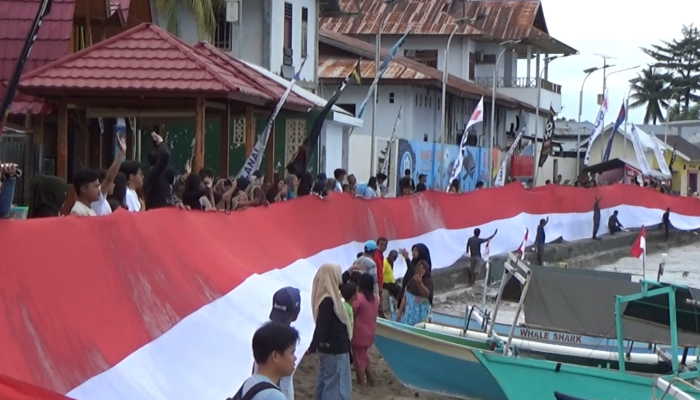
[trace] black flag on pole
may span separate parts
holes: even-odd
[[[357,84],[361,84],[360,64],[361,60],[359,60],[351,72],[343,81],[328,101],[312,125],[311,131],[298,150],[295,156],[286,167],[287,171],[300,177],[306,170],[315,148],[321,134],[324,122],[335,103],[337,102],[344,90],[352,78]]]
[[[550,106],[547,122],[545,128],[545,133],[542,144],[539,162],[538,164],[539,168],[542,168],[552,151],[553,143],[553,137],[555,126],[555,120],[554,122],[555,113],[551,105]]]
[[[52,0],[42,0],[31,28],[28,34],[21,52],[18,56],[16,67],[10,80],[7,86],[7,90],[0,106],[0,137],[1,135],[9,113],[13,98],[15,93],[26,62],[29,56],[32,47],[38,35],[40,27],[44,17],[50,13]]]

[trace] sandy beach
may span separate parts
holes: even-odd
[[[397,379],[376,348],[370,349],[371,364],[376,377],[376,384],[372,387],[360,387],[356,385],[353,375],[353,400],[406,400],[411,399],[434,400],[455,400],[451,397],[420,392],[404,387]],[[317,359],[315,355],[305,356],[296,371],[294,377],[295,398],[305,400],[314,398],[314,392],[317,368]]]

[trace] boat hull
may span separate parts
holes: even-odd
[[[531,340],[545,343],[570,346],[583,348],[617,352],[617,340],[589,336],[559,332],[552,330],[544,330],[518,326],[515,329],[513,337],[526,340]],[[464,329],[466,317],[458,316],[450,314],[437,312],[433,311],[431,317],[432,323],[440,325]],[[655,352],[654,347],[647,343],[634,342],[632,345],[632,352],[637,353],[646,353],[650,354]],[[512,326],[502,323],[494,323],[494,332],[500,336],[507,337]],[[483,330],[481,324],[471,317],[468,330]],[[629,348],[630,342],[624,341],[625,348]]]
[[[542,360],[509,357],[498,354],[475,351],[474,354],[482,363],[497,381],[509,400],[552,399],[555,391],[586,399],[603,400],[643,400],[652,399],[654,378],[606,369],[585,367]]]
[[[464,399],[495,400],[508,400],[504,393],[494,378],[474,355],[473,349],[487,349],[486,344],[459,337],[424,331],[420,329],[383,320],[378,320],[375,345],[399,380],[403,385],[416,389]]]

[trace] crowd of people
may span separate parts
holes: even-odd
[[[427,320],[433,300],[434,288],[431,276],[432,267],[429,249],[420,243],[413,246],[410,254],[404,249],[390,251],[385,257],[388,241],[385,237],[365,242],[363,251],[344,273],[340,265],[324,264],[319,268],[313,280],[311,302],[315,326],[313,337],[305,354],[317,354],[318,369],[314,400],[350,400],[352,396],[352,369],[355,373],[355,385],[374,385],[375,378],[368,349],[373,345],[376,332],[377,318],[391,319],[411,325]],[[291,325],[299,316],[301,304],[300,290],[289,286],[278,290],[273,296],[269,321],[253,334],[252,344],[255,363],[252,376],[245,381],[238,392],[229,400],[290,400],[294,399],[293,374],[296,359],[295,355],[299,334]],[[399,255],[406,259],[407,269],[400,284],[394,278],[393,265]]]

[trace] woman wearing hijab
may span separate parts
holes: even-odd
[[[36,218],[55,217],[60,215],[60,211],[67,199],[68,187],[67,183],[63,179],[53,176],[43,175],[39,175],[34,178],[31,187],[31,200],[28,214],[30,218]]]
[[[431,267],[426,260],[420,260],[415,267],[413,277],[409,278],[403,298],[397,314],[397,321],[412,326],[422,322],[426,321],[430,313],[432,303],[434,286],[431,277]]]
[[[399,251],[406,261],[407,270],[402,279],[401,294],[399,298],[402,298],[404,292],[409,281],[415,274],[415,268],[419,261],[426,261],[431,267],[432,264],[429,250],[426,245],[422,243],[413,245],[411,257],[408,254],[404,248]]]
[[[351,400],[352,387],[350,363],[350,341],[352,337],[352,330],[347,312],[339,289],[342,282],[341,266],[333,264],[325,264],[320,267],[314,278],[312,289],[313,316],[316,324],[314,335],[307,353],[319,353],[319,365],[317,381],[315,391],[315,400]]]
[[[397,314],[397,321],[401,321],[402,314],[406,314],[405,309],[402,313],[402,307],[422,305],[423,307],[418,310],[414,310],[414,307],[410,307],[408,311],[421,311],[418,313],[412,313],[412,315],[419,315],[426,311],[427,307],[426,317],[432,304],[433,298],[433,285],[431,277],[432,264],[429,250],[427,246],[421,242],[412,247],[411,258],[404,248],[400,252],[405,259],[407,266],[407,270],[403,277],[402,282],[401,294],[397,299],[399,306],[399,310]],[[427,296],[419,290],[418,282],[413,282],[417,275],[420,275],[420,282],[427,288],[429,292]],[[422,274],[417,274],[419,264],[424,263]],[[411,299],[414,304],[407,301],[407,297]],[[409,288],[412,290],[409,295]]]

